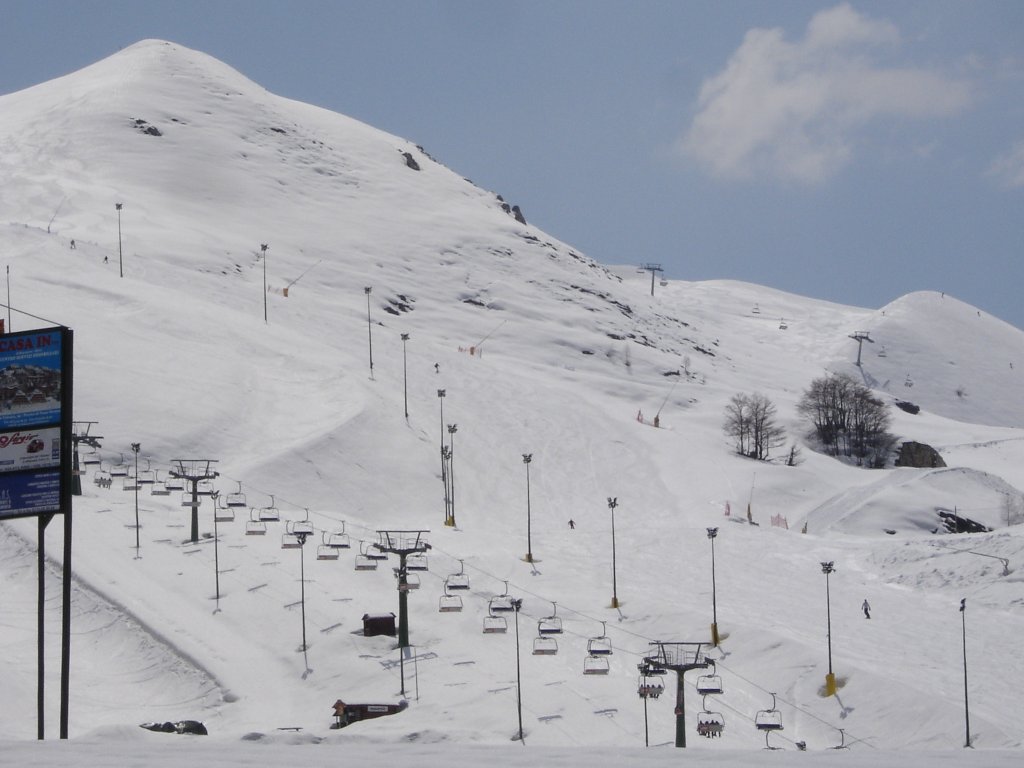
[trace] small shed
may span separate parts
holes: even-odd
[[[397,635],[395,620],[395,615],[392,611],[388,613],[373,614],[367,613],[362,616],[364,637],[384,635],[393,637]]]
[[[402,700],[396,704],[347,704],[338,698],[334,705],[335,722],[330,728],[339,729],[361,720],[366,720],[399,713],[408,707],[408,701]]]

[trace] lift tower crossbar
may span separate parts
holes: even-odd
[[[188,481],[190,485],[191,497],[191,543],[197,543],[199,538],[198,527],[198,519],[199,497],[198,485],[200,481],[216,479],[220,474],[210,468],[218,460],[204,459],[173,459],[171,464],[176,465],[169,472],[170,476]]]
[[[652,643],[652,653],[644,658],[641,667],[650,670],[668,670],[675,671],[677,675],[676,705],[675,709],[676,721],[675,747],[686,748],[684,693],[684,673],[694,669],[705,669],[713,663],[707,659],[703,650],[704,643],[696,642],[664,642],[658,641]]]

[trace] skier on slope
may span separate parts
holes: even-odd
[[[866,598],[862,605],[862,609],[865,615],[866,620],[871,618],[870,613],[871,608]]]

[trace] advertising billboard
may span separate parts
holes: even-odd
[[[62,502],[70,496],[71,409],[70,404],[71,369],[71,330],[64,328],[48,328],[17,333],[0,335],[0,519],[62,512]]]

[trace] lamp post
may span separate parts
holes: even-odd
[[[123,277],[123,264],[122,241],[121,218],[122,203],[118,202],[115,205],[118,217],[118,229],[119,251],[119,274],[122,279]]]
[[[530,563],[534,562],[532,553],[531,532],[531,516],[530,493],[530,466],[532,459],[532,454],[524,454],[522,456],[523,462],[526,468],[527,492],[527,543],[528,545],[525,560]]]
[[[515,615],[516,647],[517,700],[518,728],[518,738],[525,747],[525,742],[522,721],[521,673],[520,654],[519,628],[518,617],[523,602],[521,598],[511,600]]]
[[[447,390],[438,388],[437,392],[440,408],[440,450],[442,475],[442,479],[444,490],[444,502],[445,506],[444,517],[444,524],[447,525],[449,517],[449,507],[448,464],[448,457],[444,439],[445,427],[443,412],[443,405]]]
[[[370,295],[373,287],[367,286],[363,288],[366,296],[367,304],[368,339],[369,360],[370,376],[371,380],[373,377],[372,337],[372,330],[370,310]]]
[[[210,495],[213,501],[214,521],[214,540],[215,562],[215,592],[216,608],[215,612],[219,612],[219,601],[220,597],[219,584],[219,553],[218,546],[219,540],[217,511],[218,507],[219,491],[215,491]]]
[[[265,323],[269,322],[268,321],[267,292],[267,273],[266,266],[267,260],[266,253],[269,245],[263,242],[260,247],[261,249],[263,268],[263,297],[264,309]]]
[[[712,601],[713,611],[713,621],[711,627],[712,643],[716,648],[720,642],[717,624],[717,610],[716,589],[715,566],[715,551],[714,547],[715,539],[718,533],[718,527],[710,527],[706,529],[708,538],[711,542]]]
[[[965,748],[971,748],[971,741],[969,721],[968,688],[967,665],[966,642],[966,597],[961,600],[959,611],[961,612],[962,624],[963,657],[964,675],[964,693],[965,715]]]
[[[135,456],[134,498],[135,514],[136,546],[136,559],[139,559],[140,543],[140,536],[139,531],[140,527],[139,518],[138,495],[139,486],[138,469],[138,455],[141,448],[141,443],[131,443],[131,448]]]
[[[607,501],[611,514],[612,553],[613,596],[610,607],[615,609],[619,608],[619,602],[617,596],[616,563],[615,528],[615,516],[614,518],[615,508],[618,506],[617,497],[608,497]]]
[[[457,424],[449,424],[447,428],[450,440],[449,451],[449,484],[450,488],[449,501],[449,517],[445,524],[451,527],[456,527],[454,491],[454,435],[457,431]]]
[[[829,576],[835,571],[833,560],[827,562],[821,562],[822,571],[826,577],[827,630],[828,652],[828,672],[826,676],[825,696],[833,696],[836,692],[836,683],[832,665],[831,627],[830,612]]]
[[[302,632],[302,644],[301,649],[304,653],[307,651],[306,632],[304,573],[304,546],[308,534],[304,532],[298,532],[295,535],[299,545],[300,555],[300,576]]]
[[[403,391],[405,418],[408,419],[409,415],[408,408],[407,385],[407,367],[406,344],[410,337],[409,333],[401,333],[401,339],[403,343]]]

